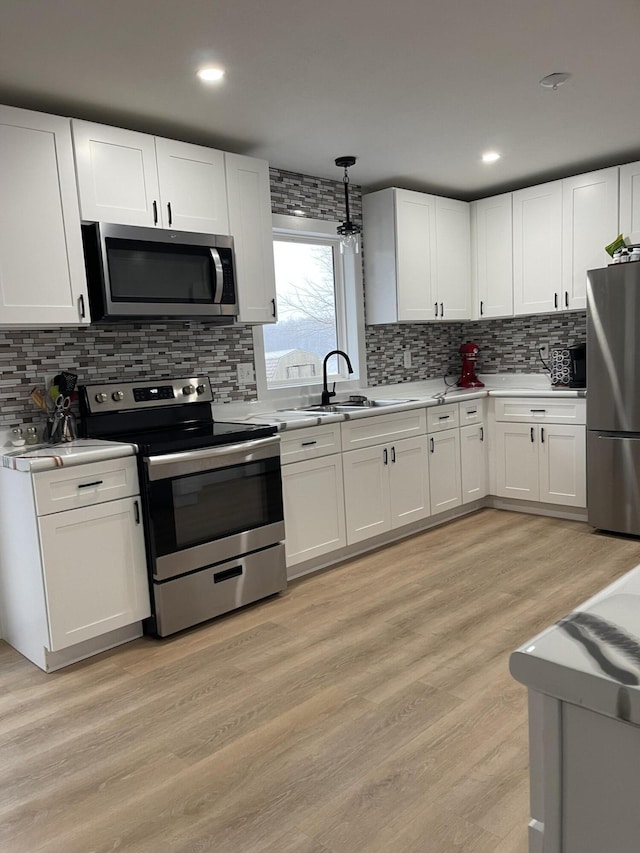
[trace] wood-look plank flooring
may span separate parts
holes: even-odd
[[[509,652],[640,561],[640,542],[592,533],[586,524],[494,510],[485,510],[291,584],[284,594],[164,641],[144,638],[49,676],[0,642],[0,850],[4,853],[103,853],[107,851],[261,853],[527,853],[528,796],[526,690],[508,675]]]

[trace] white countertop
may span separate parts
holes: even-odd
[[[287,409],[284,400],[282,405],[260,401],[214,406],[214,417],[218,420],[241,421],[250,423],[275,425],[282,431],[379,415],[417,408],[423,408],[491,396],[503,397],[574,398],[587,396],[584,390],[565,389],[559,390],[551,388],[547,377],[539,374],[491,374],[478,377],[486,384],[483,388],[472,389],[448,388],[440,380],[406,383],[353,390],[339,395],[335,402],[352,394],[362,394],[370,399],[413,398],[395,405],[350,410],[349,412],[324,413],[320,414],[295,410],[306,404],[316,403],[317,399],[290,403]]]
[[[18,448],[3,448],[1,458],[3,467],[23,472],[32,473],[60,467],[72,466],[127,456],[135,455],[137,449],[135,445],[125,443],[95,439],[78,439],[72,442],[53,445],[41,445],[25,446]]]
[[[640,725],[640,565],[578,607],[570,614],[522,646],[510,656],[510,671],[516,679],[531,688],[543,693],[593,710],[611,717]]]

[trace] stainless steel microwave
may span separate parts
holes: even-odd
[[[171,321],[193,320],[223,324],[233,324],[238,312],[233,244],[233,237],[105,223],[82,224],[83,240],[92,322]]]

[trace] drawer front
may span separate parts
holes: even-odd
[[[440,405],[427,409],[427,433],[433,433],[459,426],[459,416],[458,403],[452,403],[450,404]]]
[[[424,408],[403,412],[372,416],[351,420],[341,424],[342,438],[342,450],[349,450],[381,444],[391,441],[426,434],[426,413]]]
[[[319,457],[341,452],[341,440],[340,423],[293,430],[281,434],[281,464],[286,464]]]
[[[116,459],[41,472],[33,474],[36,509],[39,516],[101,503],[139,494],[139,487],[136,457],[124,457]]]
[[[478,399],[459,403],[459,418],[461,427],[472,424],[480,423],[484,421],[485,417],[485,399]]]
[[[495,398],[495,421],[514,422],[534,422],[586,424],[586,399],[565,398],[556,400],[548,398]]]

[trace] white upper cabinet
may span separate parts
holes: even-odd
[[[471,206],[472,264],[472,287],[474,298],[472,317],[480,319],[487,318],[508,317],[513,315],[513,245],[512,200],[511,192],[473,202]]]
[[[182,142],[154,137],[146,134],[113,127],[73,120],[73,131],[81,215],[84,221],[103,221],[121,224],[170,228],[204,233],[229,234],[224,156],[223,152]]]
[[[89,322],[85,275],[69,119],[8,107],[0,107],[0,311],[0,324],[25,325],[80,325]]]
[[[606,266],[611,260],[604,248],[615,239],[618,233],[618,167],[613,167],[563,180],[563,232],[562,237],[563,279],[561,309],[586,309],[587,270]]]
[[[194,232],[228,235],[229,231],[224,155],[222,151],[182,142],[155,137],[158,175],[162,205],[161,220],[165,227]]]
[[[436,248],[437,270],[436,275],[437,317],[446,320],[463,320],[470,318],[470,283],[471,279],[470,264],[470,203],[440,197],[436,197]]]
[[[402,322],[419,322],[443,319],[458,320],[470,317],[470,220],[468,203],[436,197],[419,192],[391,188],[363,196],[365,282],[367,323],[372,324]]]
[[[229,228],[234,241],[239,309],[239,321],[247,323],[274,323],[277,318],[269,171],[268,161],[227,153],[225,159],[228,200]]]
[[[561,304],[562,278],[562,180],[524,189],[513,193],[513,250],[514,272],[514,314],[527,314],[548,313],[558,309]]]
[[[620,191],[620,214],[619,227],[628,244],[640,243],[640,161],[623,165],[619,169]]]

